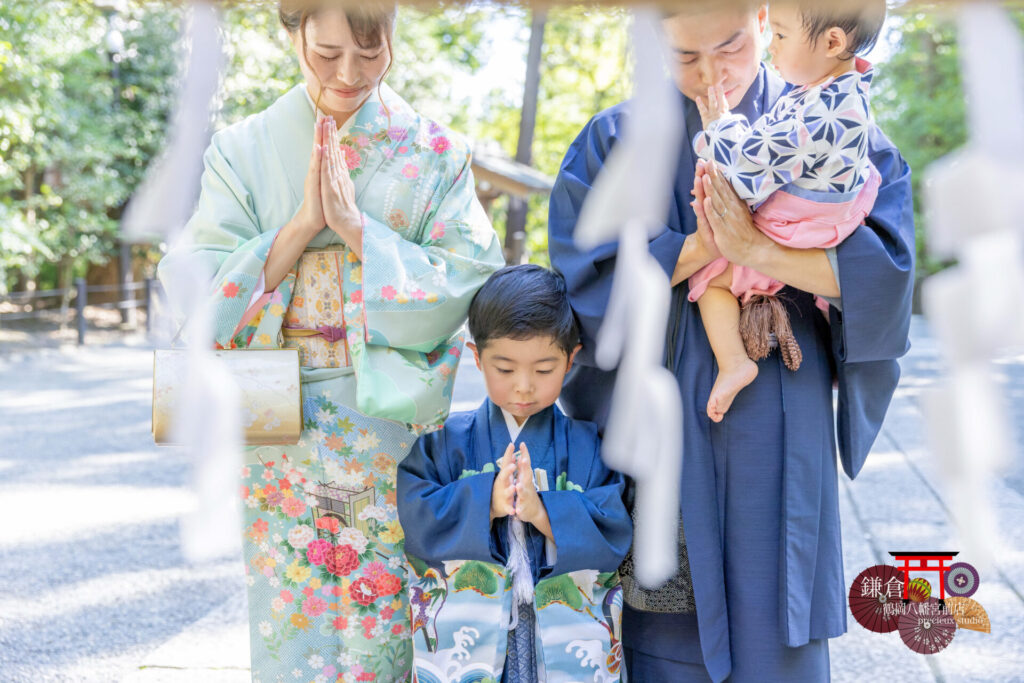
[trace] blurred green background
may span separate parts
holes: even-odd
[[[0,293],[68,286],[75,277],[115,281],[119,250],[118,223],[126,203],[163,143],[184,46],[179,38],[184,9],[165,3],[65,0],[5,0],[0,7]],[[400,7],[390,84],[416,108],[477,141],[516,154],[531,11],[514,5],[475,3],[432,9]],[[872,57],[879,63],[872,99],[877,121],[901,150],[915,172],[915,194],[927,164],[965,143],[966,133],[955,27],[949,10],[917,4],[892,8],[883,38]],[[540,69],[540,94],[532,152],[534,167],[553,177],[569,144],[591,115],[630,96],[628,16],[624,10],[580,8],[552,8],[547,15]],[[228,57],[215,124],[221,128],[265,107],[299,80],[298,65],[276,17],[276,4],[234,6],[224,11],[224,38]],[[527,253],[531,261],[546,263],[546,197],[531,198],[527,221]],[[917,200],[919,279],[945,266],[926,255],[928,228]],[[133,260],[142,277],[149,274],[160,248],[134,246]],[[507,199],[499,199],[490,208],[496,229],[504,237]],[[1024,26],[1024,10],[1012,10],[1018,25]]]

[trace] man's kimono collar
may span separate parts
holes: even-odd
[[[556,407],[551,405],[528,419],[515,442],[517,444],[525,443],[531,455],[531,461],[538,466],[541,458],[552,445],[552,438]],[[511,440],[501,409],[488,399],[479,407],[477,415],[477,429],[485,428],[488,433],[479,435],[490,443],[492,455],[495,461],[503,455]]]

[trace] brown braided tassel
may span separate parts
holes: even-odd
[[[745,349],[751,359],[757,361],[767,357],[770,352],[770,335],[774,333],[784,363],[791,372],[797,370],[802,362],[802,352],[792,332],[787,312],[781,301],[776,296],[753,295],[741,308],[739,327]]]
[[[770,335],[773,329],[773,318],[769,297],[754,294],[741,308],[739,324],[739,329],[748,357],[755,361],[761,360],[767,357],[771,351],[770,342]]]

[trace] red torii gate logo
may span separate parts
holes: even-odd
[[[953,567],[945,565],[959,552],[890,551],[889,554],[894,557],[898,569],[904,573],[902,597],[905,602],[909,601],[910,572],[939,572],[940,603],[945,603],[945,595],[946,573]],[[932,566],[933,561],[938,564]],[[914,561],[917,565],[911,565]]]
[[[958,628],[990,633],[991,625],[984,608],[969,597],[977,591],[980,582],[977,570],[967,562],[952,562],[959,553],[955,551],[890,551],[894,564],[870,566],[860,573],[850,586],[849,605],[854,618],[866,629],[881,634],[897,631],[907,647],[920,654],[933,654],[947,647]],[[922,577],[910,578],[915,573],[938,573],[939,596],[933,596],[930,582]]]

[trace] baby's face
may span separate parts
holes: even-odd
[[[786,81],[798,86],[813,85],[825,79],[834,67],[834,60],[830,60],[826,53],[828,49],[828,42],[823,35],[812,45],[803,26],[799,10],[795,4],[783,3],[772,3],[768,20],[771,28],[772,36],[768,51],[772,57],[772,63]]]
[[[492,402],[512,414],[520,425],[527,418],[554,404],[560,393],[565,375],[570,369],[578,347],[569,356],[551,337],[539,336],[523,340],[500,338],[489,340],[481,352],[473,343],[467,345],[473,350],[477,365],[483,373],[488,395]]]

